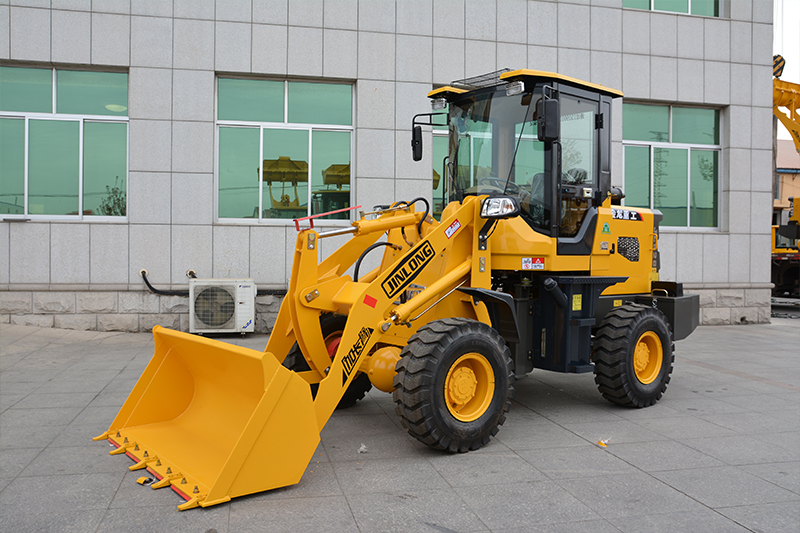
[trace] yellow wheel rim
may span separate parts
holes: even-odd
[[[637,379],[643,384],[649,384],[655,381],[659,374],[662,366],[663,356],[663,351],[661,341],[657,334],[651,331],[647,331],[640,336],[636,344],[633,360],[634,369]]]
[[[445,401],[449,411],[458,421],[470,422],[478,419],[485,413],[492,401],[495,385],[495,377],[492,367],[485,357],[477,353],[469,353],[460,357],[451,367],[445,379],[444,390]]]

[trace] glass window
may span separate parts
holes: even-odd
[[[718,215],[719,143],[719,111],[712,109],[641,105],[624,103],[623,110],[625,205],[658,209],[663,213],[662,225],[682,227],[716,227]]]
[[[352,125],[352,89],[350,85],[313,83],[288,82],[288,123]]]
[[[350,143],[351,137],[349,132],[325,131],[313,131],[312,136],[312,142],[313,150],[311,174],[312,200],[312,214],[316,214],[339,210],[350,207],[350,160],[351,148]],[[331,215],[321,218],[340,219],[349,219],[349,214],[345,212]]]
[[[691,13],[695,15],[711,16],[715,17],[719,17],[719,0],[691,0]]]
[[[13,67],[0,67],[0,205],[0,215],[69,216],[79,220],[86,216],[127,216],[128,126],[127,120],[128,92],[128,74],[120,73]],[[57,106],[53,110],[53,97]]]
[[[29,213],[34,214],[57,215],[79,215],[79,139],[80,121],[29,120],[29,171],[28,175]]]
[[[0,214],[24,214],[24,183],[25,123],[23,119],[0,118]]]
[[[432,151],[433,167],[432,171],[433,187],[433,204],[432,208],[434,217],[439,221],[442,212],[447,203],[447,199],[445,178],[447,174],[445,167],[447,159],[448,139],[446,135],[440,135],[434,134],[432,141]]]
[[[290,219],[303,217],[308,214],[308,188],[309,166],[308,161],[309,151],[308,147],[309,135],[307,130],[281,129],[263,129],[263,156],[262,179],[265,185],[262,189],[264,217]]]
[[[686,226],[686,205],[688,181],[688,169],[687,164],[688,150],[683,149],[655,148],[653,158],[653,206],[664,214],[662,224],[666,226]]]
[[[716,200],[718,191],[718,151],[691,150],[691,194],[690,203],[691,217],[690,224],[694,227],[714,227],[717,223],[717,204]]]
[[[126,216],[126,207],[127,141],[127,124],[121,123],[88,122],[84,123],[83,142],[83,210],[86,215],[119,216]]]
[[[623,116],[623,138],[627,140],[631,140],[665,142],[669,142],[669,107],[663,106],[632,104],[625,104]]]
[[[699,144],[715,145],[719,144],[719,111],[712,109],[689,108],[673,107],[672,127],[673,126],[672,142],[676,143]]]
[[[653,0],[653,10],[667,11],[681,13],[689,13],[689,0]]]
[[[561,99],[561,132],[563,181],[570,184],[595,184],[594,175],[595,126],[596,102],[584,101],[565,95]]]
[[[259,210],[259,167],[258,163],[260,130],[255,128],[219,127],[219,216],[226,218],[258,218]]]
[[[625,198],[625,204],[629,206],[650,208],[650,148],[646,146],[624,146]]]
[[[0,111],[14,111],[48,113],[52,113],[53,69],[46,69],[7,67],[0,66]]]
[[[123,73],[91,72],[59,70],[57,74],[57,112],[63,114],[105,115],[120,116],[127,116],[128,98],[127,74]]]
[[[352,86],[339,84],[232,79],[219,78],[218,120],[227,122],[218,126],[219,134],[219,218],[293,219],[351,207],[350,169],[352,145]],[[350,220],[350,212],[343,212],[322,218]],[[249,123],[253,128],[234,127],[236,122]],[[257,179],[252,179],[253,168]]]
[[[219,78],[218,119],[223,120],[258,122],[283,122],[284,116],[284,83],[279,81],[249,80]]]
[[[719,0],[623,0],[623,7],[630,8],[649,10],[665,11],[672,12],[715,17],[719,16]]]

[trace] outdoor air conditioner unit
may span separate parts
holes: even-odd
[[[190,279],[189,285],[190,309],[190,322],[189,327],[191,333],[245,333],[254,331],[256,286],[253,279]]]

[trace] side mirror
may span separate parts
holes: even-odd
[[[538,135],[538,140],[543,142],[554,141],[558,140],[560,136],[560,114],[559,103],[557,99],[543,99],[537,101],[537,113]]]
[[[423,152],[422,133],[421,126],[413,126],[412,133],[412,138],[411,142],[413,158],[414,161],[418,161],[422,160]]]

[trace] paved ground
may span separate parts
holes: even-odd
[[[150,334],[97,333],[1,325],[0,335],[0,531],[190,531],[194,532],[291,531],[422,531],[675,532],[800,531],[800,320],[777,319],[770,325],[703,327],[677,346],[677,359],[670,387],[659,405],[641,410],[617,408],[599,397],[591,375],[564,375],[538,371],[517,382],[515,400],[505,426],[487,448],[464,455],[449,455],[428,450],[401,430],[389,395],[373,392],[355,408],[336,413],[322,433],[322,443],[298,486],[242,498],[211,508],[176,512],[181,499],[169,489],[155,491],[134,483],[140,472],[127,472],[128,458],[108,456],[109,444],[90,440],[106,429],[154,351]],[[223,338],[261,350],[266,337]],[[596,445],[599,439],[609,439],[607,449]],[[357,453],[363,442],[368,453]]]

